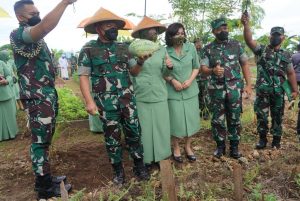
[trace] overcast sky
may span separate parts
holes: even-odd
[[[59,24],[45,39],[49,47],[50,48],[63,49],[67,51],[78,51],[84,43],[91,39],[90,37],[86,39],[83,30],[76,28],[81,20],[94,14],[101,6],[113,12],[122,17],[129,13],[135,13],[138,15],[144,15],[144,0],[79,0],[75,5],[75,13],[72,6],[69,6],[63,16]],[[299,10],[300,6],[300,0],[265,0],[265,2],[261,4],[266,14],[262,24],[263,29],[259,33],[263,34],[268,32],[274,26],[283,26],[288,34],[289,35],[300,35],[300,28],[299,24],[300,14]],[[13,5],[16,1],[14,0],[0,0],[0,6],[10,13],[13,18],[0,18],[0,46],[9,43],[9,35],[11,30],[18,27],[18,23],[14,16]],[[147,9],[147,15],[159,15],[164,14],[168,17],[171,13],[171,6],[168,2],[168,0],[148,0]],[[41,13],[41,17],[45,16],[60,0],[35,0],[35,4]],[[129,17],[128,19],[137,24],[140,19]]]

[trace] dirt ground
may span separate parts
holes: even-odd
[[[268,200],[268,196],[272,194],[279,200],[300,201],[300,185],[296,181],[298,174],[300,183],[300,145],[296,139],[295,124],[295,111],[286,111],[284,123],[284,132],[281,150],[274,150],[269,147],[262,151],[255,151],[253,148],[257,140],[255,120],[243,126],[241,149],[245,159],[241,162],[243,172],[244,200]],[[112,172],[103,142],[103,135],[89,132],[87,120],[82,122],[60,124],[56,126],[60,135],[53,143],[50,152],[52,171],[54,175],[68,175],[68,180],[73,186],[73,194],[83,189],[85,194],[82,200],[100,200],[90,196],[104,191],[107,197],[109,191],[115,192],[111,184]],[[239,162],[226,156],[220,159],[215,159],[212,155],[216,145],[212,140],[210,130],[202,130],[194,136],[193,147],[198,160],[194,163],[189,163],[186,159],[182,165],[174,164],[174,172],[179,200],[234,200],[232,177],[232,165]],[[33,190],[34,182],[29,155],[30,137],[26,132],[25,127],[26,123],[24,113],[20,112],[18,116],[21,132],[15,140],[0,142],[0,201],[26,201],[35,200],[35,194]],[[132,188],[130,181],[124,188],[129,190],[120,200],[158,200],[162,198],[161,191],[160,177],[158,172],[154,170],[151,180],[147,183],[134,183]],[[132,176],[132,162],[129,158],[128,154],[125,150],[124,155],[126,177],[128,182]],[[78,90],[75,83],[65,84],[74,90]],[[254,199],[256,194],[266,196],[261,199]],[[149,196],[149,190],[155,191],[154,195]],[[269,137],[269,142],[273,141]],[[258,184],[263,187],[258,188]]]

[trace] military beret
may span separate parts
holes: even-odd
[[[284,28],[282,27],[273,27],[270,32],[271,36],[273,33],[278,33],[282,35],[284,35]]]
[[[226,19],[224,18],[220,18],[216,19],[211,22],[211,26],[213,30],[218,28],[223,25],[227,25]]]

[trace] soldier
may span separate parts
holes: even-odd
[[[80,53],[78,64],[79,68],[77,73],[80,77],[80,87],[86,102],[86,108],[89,114],[94,114],[100,113],[100,117],[103,123],[103,128],[105,136],[106,148],[112,165],[114,170],[115,176],[113,180],[115,184],[122,185],[125,181],[124,169],[122,162],[121,127],[125,135],[125,140],[130,154],[134,161],[134,172],[137,177],[142,180],[148,179],[149,175],[144,165],[143,158],[143,148],[141,142],[141,132],[137,114],[135,97],[129,75],[129,65],[130,57],[127,45],[115,42],[118,34],[118,29],[122,29],[125,24],[124,20],[107,10],[100,8],[89,20],[84,27],[85,31],[89,33],[98,34],[98,40],[92,40],[84,45]],[[95,95],[93,100],[89,88],[89,79],[90,75],[92,82],[92,91]]]
[[[31,131],[32,140],[30,152],[32,162],[33,170],[35,174],[35,189],[38,193],[38,199],[46,199],[55,196],[60,196],[60,188],[59,183],[65,179],[65,176],[59,177],[51,177],[49,158],[49,147],[53,135],[55,131],[55,125],[58,108],[57,99],[57,94],[54,85],[55,74],[50,52],[46,44],[43,39],[49,32],[55,28],[66,8],[77,0],[63,0],[47,15],[41,20],[39,13],[32,0],[20,0],[15,3],[14,10],[17,18],[20,24],[19,28],[12,31],[10,39],[14,54],[14,57],[19,79],[20,93],[20,98],[29,116],[29,123]],[[71,184],[65,185],[67,190],[71,190]]]
[[[218,158],[225,154],[225,148],[226,150],[225,142],[227,133],[228,131],[228,138],[230,141],[230,157],[237,159],[241,157],[241,155],[238,150],[238,143],[239,145],[241,127],[240,116],[242,108],[242,96],[241,91],[243,88],[243,81],[241,77],[240,68],[242,68],[243,74],[246,81],[246,86],[244,90],[247,94],[251,94],[250,72],[248,66],[248,59],[240,43],[234,40],[228,39],[228,29],[226,19],[220,18],[211,22],[212,31],[216,39],[205,47],[203,52],[201,66],[204,74],[211,75],[211,78],[209,87],[209,93],[211,97],[211,106],[212,118],[211,122],[213,137],[217,144],[217,149],[214,153],[214,156]],[[225,119],[226,117],[227,129],[226,131]]]
[[[282,119],[284,111],[284,91],[282,87],[283,83],[287,78],[292,88],[292,97],[296,98],[298,94],[296,78],[294,70],[291,61],[291,57],[290,53],[282,49],[281,50],[281,45],[284,40],[284,29],[281,27],[272,27],[270,34],[270,43],[267,45],[261,45],[252,39],[252,35],[249,23],[249,18],[247,14],[243,14],[241,20],[244,26],[244,36],[246,43],[256,56],[257,62],[256,98],[254,107],[257,117],[257,131],[259,135],[259,141],[255,148],[259,149],[263,149],[267,146],[268,121],[269,112],[270,110],[272,119],[271,134],[273,135],[272,148],[280,148],[280,144],[282,132]]]
[[[198,85],[199,91],[198,97],[199,99],[199,103],[200,115],[204,120],[208,120],[209,118],[209,113],[210,97],[208,91],[208,87],[210,76],[206,76],[202,74],[200,70],[199,73],[196,79]],[[197,37],[194,41],[194,44],[196,48],[199,59],[201,58],[202,48],[202,43],[200,39],[198,38]]]
[[[297,53],[293,54],[292,57],[292,63],[296,74],[296,78],[298,87],[298,91],[300,88],[300,44],[298,44],[297,47]],[[297,136],[300,143],[300,110],[298,111],[297,128]],[[300,102],[298,102],[298,110],[300,107]]]

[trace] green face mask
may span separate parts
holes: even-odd
[[[173,45],[182,45],[185,41],[185,37],[183,36],[174,36],[172,39]]]
[[[140,37],[141,39],[145,39],[155,42],[157,41],[158,37],[157,33],[150,34],[148,29],[146,30],[142,30],[140,33]]]

